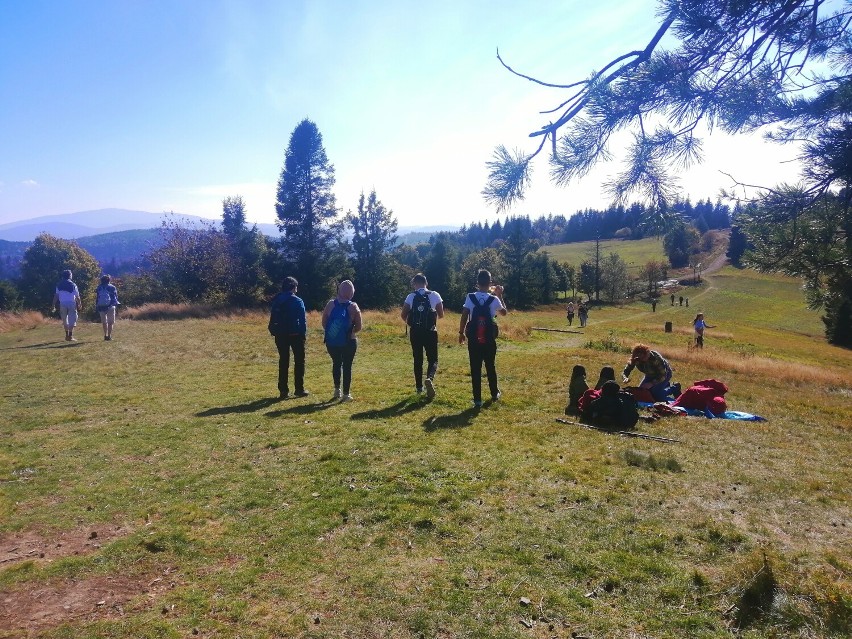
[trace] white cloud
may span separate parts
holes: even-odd
[[[39,186],[39,183],[35,180],[32,179],[22,180],[21,185],[28,188],[35,188]]]

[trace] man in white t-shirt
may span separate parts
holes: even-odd
[[[407,322],[414,363],[415,388],[418,393],[423,393],[423,355],[425,350],[427,365],[425,385],[427,396],[431,400],[435,395],[434,379],[438,365],[438,344],[437,321],[445,315],[441,296],[435,291],[428,290],[428,282],[424,274],[419,273],[410,280],[413,291],[406,297],[401,312],[401,318]]]
[[[503,285],[492,285],[491,275],[489,271],[482,269],[477,274],[477,291],[466,296],[460,320],[459,335],[459,345],[467,341],[469,356],[474,407],[478,408],[482,407],[481,384],[482,365],[485,365],[492,402],[497,402],[501,398],[495,366],[497,326],[494,320],[496,315],[506,316],[507,311],[503,298]]]
[[[62,319],[65,330],[65,341],[77,341],[73,336],[73,330],[76,325],[78,313],[81,309],[81,300],[79,291],[76,285],[72,280],[72,273],[69,269],[62,272],[62,279],[56,285],[53,303],[53,307],[57,309]]]

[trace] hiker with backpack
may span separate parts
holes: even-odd
[[[502,394],[499,389],[495,363],[497,346],[496,341],[498,330],[494,317],[498,314],[504,316],[508,313],[503,300],[504,287],[500,285],[492,285],[491,275],[489,271],[482,269],[477,274],[477,291],[466,296],[461,316],[459,330],[459,344],[464,344],[467,340],[474,406],[479,409],[482,405],[481,386],[482,365],[485,365],[492,402],[498,401]]]
[[[117,289],[111,282],[111,276],[107,274],[101,276],[99,285],[96,289],[96,309],[99,313],[104,333],[104,341],[111,341],[112,332],[116,317],[117,306],[120,304],[117,297]]]
[[[69,269],[62,272],[62,279],[56,284],[52,306],[57,309],[62,320],[65,331],[65,341],[77,341],[73,336],[73,330],[77,323],[78,313],[81,309],[81,297],[77,286],[72,280],[72,273]]]
[[[423,359],[425,350],[427,364],[425,388],[428,400],[434,398],[435,394],[434,380],[438,365],[438,344],[437,321],[445,315],[441,296],[435,291],[427,290],[428,282],[424,274],[418,273],[411,279],[411,286],[415,290],[406,297],[400,315],[407,325],[413,356],[416,393],[420,394],[424,392],[423,373]]]
[[[334,385],[334,398],[345,402],[352,401],[351,388],[352,366],[357,349],[357,341],[356,334],[362,329],[362,317],[360,308],[352,301],[355,291],[353,283],[349,280],[345,280],[338,285],[337,297],[327,302],[322,315],[322,324],[324,331],[324,341],[328,352],[332,360],[332,374]]]
[[[294,363],[294,383],[295,397],[307,397],[309,393],[304,386],[306,328],[306,313],[303,300],[297,296],[298,282],[293,276],[284,277],[281,292],[277,294],[270,304],[270,315],[268,330],[274,338],[279,355],[278,380],[279,397],[286,400],[290,397],[288,380],[289,372],[290,352],[292,351]]]

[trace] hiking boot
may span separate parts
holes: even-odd
[[[290,394],[289,391],[281,391],[279,395],[279,399],[285,400],[290,398]]]
[[[295,396],[298,397],[306,397],[310,395],[310,392],[303,389],[303,390],[295,392]]]
[[[104,341],[109,341],[110,339],[110,337],[105,335],[104,337]]]
[[[424,393],[424,389],[421,387],[417,387],[415,393],[416,391],[416,394],[420,395]]]
[[[474,408],[476,408],[478,409],[482,407],[482,401],[478,400],[474,400],[473,403]]]
[[[347,393],[341,398],[341,402],[350,402],[354,400],[353,396],[351,394]]]
[[[436,394],[434,384],[432,379],[427,378],[425,381],[426,393],[428,399],[433,399]]]
[[[495,402],[499,401],[502,395],[502,394],[499,390],[496,395],[492,396],[491,400],[493,401],[491,402]]]
[[[335,388],[333,396],[333,399],[337,400],[342,398],[341,389],[339,388]]]

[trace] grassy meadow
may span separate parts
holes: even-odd
[[[472,409],[466,349],[456,343],[458,314],[442,319],[438,395],[431,403],[413,393],[410,349],[397,313],[366,312],[355,363],[351,403],[333,403],[329,358],[323,349],[318,315],[310,315],[306,385],[309,398],[277,401],[277,355],[263,315],[157,321],[119,320],[112,342],[103,342],[99,323],[77,329],[78,343],[65,343],[59,321],[35,322],[0,334],[0,637],[268,638],[587,637],[601,638],[728,637],[738,628],[742,637],[846,637],[852,627],[852,528],[849,461],[852,456],[852,352],[826,345],[818,314],[807,310],[796,281],[725,268],[689,292],[690,308],[636,304],[592,309],[586,330],[568,329],[561,306],[511,314],[502,319],[497,365],[503,399],[478,411]],[[711,376],[727,383],[729,408],[764,416],[765,423],[673,417],[639,425],[641,432],[680,440],[674,443],[619,437],[556,421],[563,413],[570,368],[583,363],[593,384],[604,364],[622,368],[634,341],[644,341],[668,356],[682,385]],[[690,348],[692,317],[702,309],[709,324],[703,352]]]

